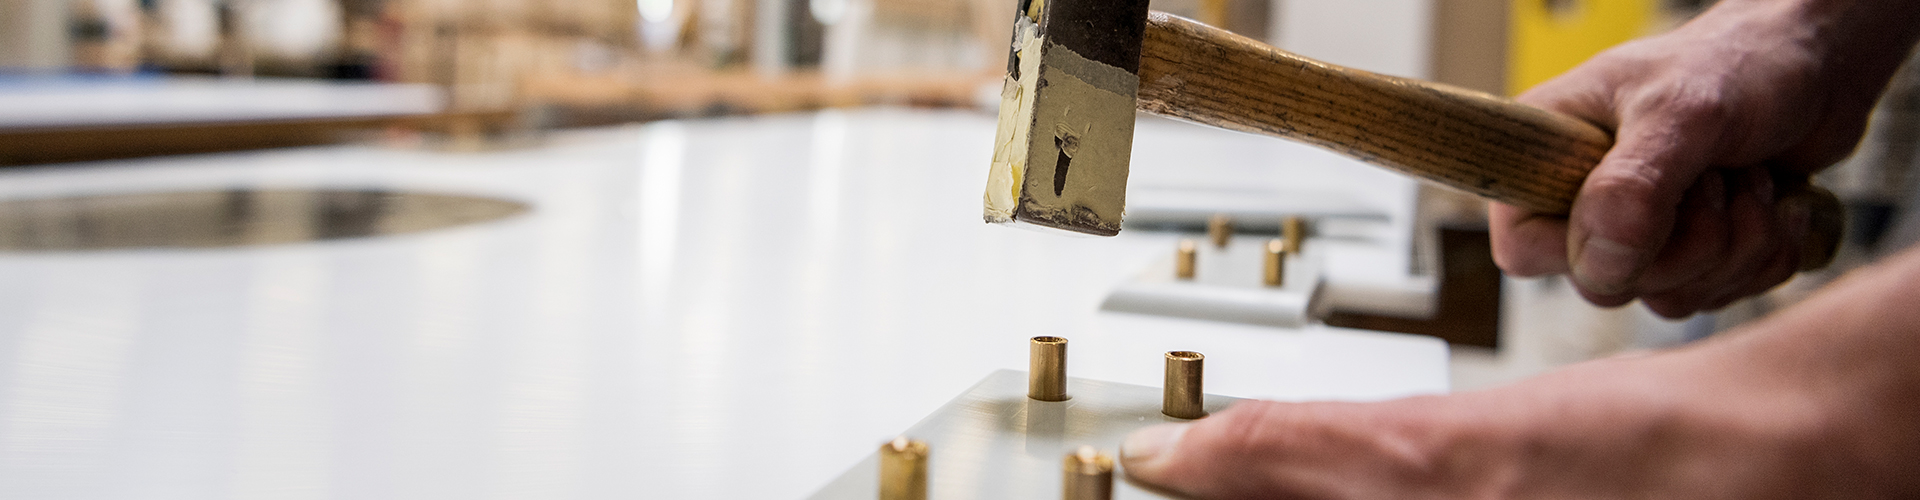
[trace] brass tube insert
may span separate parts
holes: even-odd
[[[1163,413],[1172,417],[1186,419],[1196,419],[1206,416],[1203,406],[1203,383],[1202,379],[1204,356],[1200,353],[1188,351],[1174,351],[1166,353],[1165,376],[1163,394]]]
[[[1057,337],[1044,336],[1031,338],[1030,346],[1029,397],[1034,400],[1056,402],[1069,399],[1066,389],[1066,365],[1067,339]]]
[[[1213,244],[1218,248],[1226,248],[1234,232],[1231,218],[1225,214],[1216,214],[1211,217],[1208,222],[1208,234]]]
[[[1281,237],[1285,242],[1285,251],[1289,254],[1298,254],[1301,250],[1306,234],[1304,220],[1298,216],[1290,216],[1283,219]]]
[[[1266,244],[1264,254],[1264,262],[1263,283],[1269,287],[1279,287],[1284,285],[1285,275],[1285,263],[1286,257],[1289,253],[1283,240],[1279,239],[1272,239]]]
[[[1113,493],[1113,460],[1110,455],[1099,452],[1091,446],[1081,446],[1077,451],[1066,456],[1063,463],[1064,474],[1063,481],[1063,500],[1111,500]]]
[[[880,447],[880,475],[879,500],[926,500],[928,496],[928,465],[929,447],[926,442],[901,436]]]
[[[1194,280],[1197,258],[1197,250],[1195,242],[1190,239],[1184,239],[1179,242],[1176,258],[1176,278],[1182,280]]]

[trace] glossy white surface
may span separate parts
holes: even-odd
[[[1446,347],[1436,339],[1316,328],[1285,330],[1096,312],[1101,296],[1171,248],[1171,235],[1131,232],[1114,239],[1070,238],[980,224],[980,190],[994,122],[982,114],[880,110],[685,122],[563,133],[536,149],[464,154],[354,146],[231,154],[0,171],[0,198],[243,187],[366,187],[489,195],[529,202],[532,213],[493,223],[402,236],[248,248],[0,254],[0,497],[111,499],[798,498],[818,488],[998,367],[1025,369],[1027,336],[1069,336],[1072,376],[1148,385],[1158,384],[1161,351],[1184,348],[1207,352],[1209,393],[1300,399],[1371,399],[1446,391]],[[1143,123],[1135,164],[1162,169],[1188,158],[1172,138],[1204,133],[1243,162],[1265,158],[1272,140]]]

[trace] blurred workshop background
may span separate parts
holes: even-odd
[[[390,148],[480,152],[531,147],[556,130],[705,117],[772,114],[859,107],[942,108],[990,115],[998,105],[1013,3],[1005,0],[0,0],[0,165],[20,167],[157,156],[350,143]],[[1382,73],[1432,80],[1512,96],[1621,41],[1670,29],[1708,6],[1711,0],[1154,0],[1153,6],[1309,56]],[[1623,350],[1671,345],[1730,327],[1790,300],[1795,287],[1724,312],[1681,322],[1660,321],[1639,308],[1604,310],[1587,307],[1557,279],[1503,280],[1486,260],[1480,204],[1439,189],[1423,188],[1420,214],[1425,227],[1463,229],[1462,269],[1475,269],[1479,290],[1449,299],[1484,311],[1456,325],[1422,326],[1335,315],[1332,325],[1439,335],[1454,341],[1454,389],[1481,387]],[[1910,78],[1902,78],[1860,156],[1828,178],[1856,205],[1855,254],[1869,256],[1903,200],[1906,165],[1912,162],[1915,106]]]
[[[443,94],[431,100],[455,134],[598,125],[674,117],[761,113],[866,105],[966,107],[992,103],[992,86],[1003,70],[1011,2],[997,0],[559,0],[4,0],[5,19],[0,19],[0,67],[12,88],[33,84],[98,85],[104,80],[305,79],[430,85]],[[1701,7],[1698,0],[1157,0],[1153,6],[1317,58],[1390,74],[1433,79],[1495,93],[1514,93],[1556,74],[1611,44],[1670,27]],[[38,160],[10,147],[1,161],[18,164]],[[83,152],[45,152],[58,160]]]
[[[1792,303],[1842,272],[1920,238],[1910,171],[1920,147],[1920,79],[1909,66],[1893,84],[1857,154],[1820,179],[1848,202],[1851,229],[1837,265],[1725,310],[1673,322],[1636,307],[1594,308],[1559,278],[1505,278],[1491,261],[1483,202],[1304,145],[1139,116],[1125,233],[1110,239],[1078,239],[985,225],[979,217],[1016,0],[0,0],[0,498],[795,498],[861,471],[851,465],[998,369],[1026,369],[1029,337],[1062,335],[1074,341],[1073,377],[1150,387],[1163,384],[1160,355],[1173,349],[1205,352],[1207,394],[1289,400],[1372,400],[1492,387],[1578,361],[1704,339]],[[1672,29],[1708,7],[1712,0],[1153,0],[1152,6],[1335,64],[1513,96],[1624,40]],[[1303,238],[1286,256],[1272,250],[1281,235]],[[1197,256],[1199,269],[1177,279],[1183,256]]]

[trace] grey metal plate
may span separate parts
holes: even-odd
[[[930,499],[1057,500],[1061,495],[1061,459],[1070,451],[1086,444],[1115,455],[1128,432],[1150,425],[1186,421],[1161,414],[1161,388],[1070,378],[1068,388],[1071,399],[1064,402],[1042,402],[1026,398],[1027,373],[1000,369],[902,434],[930,443]],[[878,454],[871,454],[809,498],[818,500],[877,499]],[[1124,470],[1116,470],[1115,499],[1156,499],[1165,497],[1124,482]],[[1207,394],[1203,405],[1209,413],[1222,410],[1239,399]]]
[[[1325,315],[1325,304],[1320,300],[1325,279],[1323,243],[1316,239],[1306,240],[1303,254],[1287,257],[1284,287],[1267,287],[1262,282],[1266,239],[1238,237],[1222,250],[1205,241],[1199,245],[1194,280],[1175,279],[1174,245],[1168,245],[1165,255],[1132,280],[1116,288],[1102,303],[1102,310],[1294,328],[1301,327]]]

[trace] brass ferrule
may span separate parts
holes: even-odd
[[[1304,220],[1298,216],[1290,216],[1283,219],[1281,237],[1285,243],[1285,251],[1289,254],[1298,254],[1301,250],[1306,233]]]
[[[1184,280],[1194,280],[1197,258],[1197,250],[1195,242],[1189,239],[1184,239],[1179,242],[1176,258],[1175,274],[1177,279]]]
[[[1173,351],[1166,353],[1165,376],[1163,394],[1163,413],[1172,417],[1186,419],[1195,419],[1203,417],[1207,414],[1203,408],[1203,382],[1202,377],[1204,357],[1201,353],[1186,351]]]
[[[1063,500],[1110,500],[1113,495],[1113,459],[1110,455],[1099,452],[1091,446],[1082,446],[1075,452],[1068,454],[1063,461]]]
[[[901,436],[880,447],[880,473],[879,500],[926,500],[928,496],[928,467],[929,447],[926,442]]]
[[[1285,263],[1288,253],[1284,242],[1280,239],[1272,239],[1265,245],[1264,258],[1263,283],[1269,287],[1279,287],[1284,285],[1285,275]]]
[[[1211,241],[1217,248],[1225,248],[1229,243],[1233,233],[1233,226],[1231,218],[1225,214],[1217,214],[1210,217],[1208,224],[1208,234]]]
[[[1029,397],[1041,401],[1059,402],[1069,399],[1066,388],[1066,367],[1067,339],[1057,337],[1044,336],[1031,338],[1030,346]]]

